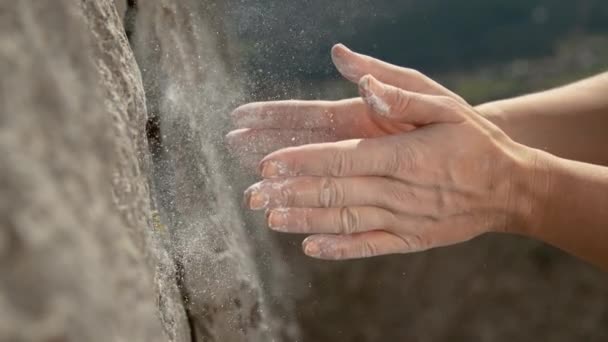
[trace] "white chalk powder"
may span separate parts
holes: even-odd
[[[384,116],[389,116],[391,108],[386,101],[375,94],[371,93],[365,98],[365,99],[368,104],[379,114],[380,114]]]

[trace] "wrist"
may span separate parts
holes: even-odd
[[[514,207],[511,212],[514,214],[514,218],[504,230],[508,233],[523,235],[530,237],[537,237],[539,229],[542,227],[547,210],[548,201],[550,197],[552,172],[555,157],[543,151],[518,144],[518,156],[511,186]]]

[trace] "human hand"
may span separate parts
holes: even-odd
[[[375,115],[404,126],[420,127],[406,134],[380,135],[331,143],[321,143],[283,149],[266,156],[261,163],[262,182],[255,184],[245,192],[250,209],[267,210],[268,225],[274,230],[290,233],[314,234],[303,242],[304,251],[309,256],[325,259],[343,259],[367,257],[385,254],[415,252],[466,241],[486,232],[499,232],[525,228],[533,208],[528,182],[535,156],[534,151],[514,142],[499,129],[481,116],[469,105],[453,97],[433,95],[408,91],[385,84],[370,76],[364,76],[359,83],[362,100]],[[300,108],[311,104],[302,101]]]
[[[233,120],[237,129],[228,134],[227,140],[244,166],[254,168],[266,154],[282,148],[313,143],[330,142],[351,139],[378,137],[411,131],[416,127],[410,123],[405,123],[377,114],[360,98],[338,101],[282,101],[247,104],[236,109],[233,113]],[[370,74],[382,82],[412,92],[450,97],[462,103],[467,103],[460,97],[418,71],[389,64],[365,55],[355,53],[339,43],[332,50],[332,58],[336,67],[345,78],[357,84],[363,76]]]

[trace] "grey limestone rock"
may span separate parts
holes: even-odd
[[[223,144],[223,135],[227,132],[230,112],[243,97],[240,84],[232,79],[232,51],[228,36],[222,28],[223,3],[219,1],[182,1],[154,0],[138,3],[133,39],[133,47],[142,72],[150,112],[158,126],[157,143],[159,147],[154,155],[155,177],[164,218],[169,222],[174,255],[183,272],[182,283],[194,336],[197,341],[271,341],[280,339],[295,340],[297,330],[288,309],[282,310],[283,318],[278,319],[273,306],[269,304],[270,293],[267,284],[273,282],[257,263],[253,233],[247,230],[235,192],[236,187],[231,180],[232,171]],[[282,261],[277,258],[267,269],[279,270]]]
[[[190,336],[180,293],[177,289],[173,264],[154,229],[147,173],[149,168],[145,130],[146,114],[140,77],[113,2],[109,0],[82,1],[68,0],[21,2],[2,0],[0,4],[0,200],[0,340],[6,341],[188,341]]]

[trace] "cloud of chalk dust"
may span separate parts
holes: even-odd
[[[330,97],[336,97],[335,92],[330,89],[319,89],[315,80],[337,77],[330,58],[330,49],[334,43],[353,41],[353,37],[368,30],[376,20],[390,20],[390,11],[392,0],[336,0],[332,1],[316,0],[286,0],[282,1],[270,0],[228,0],[230,15],[233,20],[231,27],[245,56],[245,64],[242,69],[246,74],[247,87],[253,97],[258,100],[300,98],[308,99]]]
[[[252,171],[242,169],[231,157],[224,144],[224,136],[231,128],[229,113],[239,105],[254,100],[323,97],[305,75],[332,72],[329,51],[332,43],[362,27],[357,20],[373,13],[374,3],[370,0],[309,1],[233,0],[159,0],[155,1],[138,1],[132,43],[143,77],[150,120],[149,129],[154,162],[154,190],[162,219],[169,227],[171,240],[169,244],[181,268],[181,282],[195,330],[206,336],[222,336],[222,340],[272,340],[272,336],[296,336],[295,307],[288,286],[296,282],[306,284],[305,273],[295,274],[285,264],[276,243],[264,226],[261,218],[244,212],[240,204],[242,189],[255,180]],[[323,63],[313,62],[314,57],[322,54]],[[336,21],[341,29],[336,32]]]
[[[473,275],[480,276],[477,260],[510,260],[508,256],[521,255],[519,244],[490,241],[476,249],[456,249],[404,259],[392,259],[334,263],[315,262],[302,256],[298,245],[302,238],[267,232],[262,216],[246,213],[240,205],[242,189],[256,180],[251,171],[242,169],[231,157],[224,145],[224,136],[231,128],[229,113],[239,105],[247,102],[296,98],[307,99],[330,99],[357,93],[355,87],[340,80],[332,67],[329,52],[334,43],[343,42],[357,50],[357,37],[371,34],[374,24],[394,20],[396,3],[404,11],[414,2],[438,6],[443,0],[212,0],[139,0],[133,43],[144,81],[151,124],[156,199],[160,202],[161,215],[171,234],[170,247],[182,269],[181,281],[193,329],[210,341],[259,341],[298,340],[297,335],[314,336],[316,332],[336,338],[325,340],[361,340],[358,330],[380,335],[400,332],[404,317],[410,316],[405,333],[443,334],[438,324],[429,330],[427,317],[432,316],[445,321],[448,328],[453,330],[452,316],[460,323],[461,312],[477,312],[477,306],[466,307],[451,293],[466,286]],[[394,44],[388,37],[373,36],[365,44]],[[481,277],[493,282],[499,272],[488,268]],[[403,279],[395,280],[392,274],[404,274]],[[506,275],[518,269],[509,265]],[[531,305],[539,303],[528,299],[524,302]],[[385,299],[376,302],[374,295]]]
[[[236,78],[238,46],[228,27],[230,21],[226,2],[193,0],[161,0],[157,1],[139,1],[131,40],[143,78],[149,116],[148,132],[154,161],[154,191],[162,220],[167,226],[172,239],[168,243],[180,268],[180,281],[195,335],[212,340],[239,341],[273,341],[277,335],[296,336],[296,328],[288,319],[278,320],[276,312],[285,312],[280,315],[288,317],[286,305],[272,307],[267,299],[272,294],[269,285],[281,283],[269,279],[280,273],[280,261],[275,262],[271,267],[255,254],[259,250],[273,251],[271,240],[260,236],[265,230],[247,230],[243,218],[237,181],[244,175],[235,168],[224,145],[224,136],[230,129],[229,113],[239,104],[246,101],[244,81]],[[264,244],[261,249],[254,241]]]

